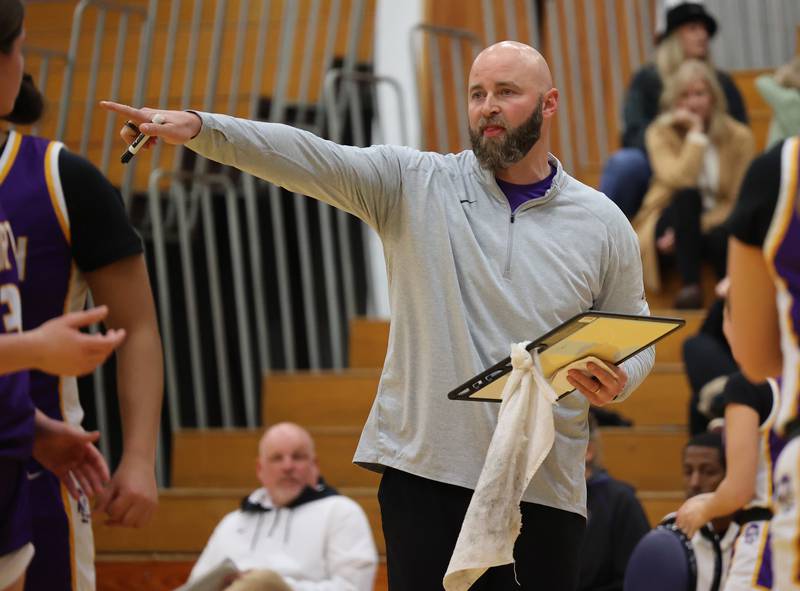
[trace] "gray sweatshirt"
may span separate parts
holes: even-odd
[[[594,310],[649,315],[644,293],[637,238],[626,218],[607,197],[569,176],[554,157],[549,158],[558,169],[548,194],[523,205],[513,214],[492,173],[480,168],[471,150],[447,155],[394,146],[359,148],[338,145],[292,127],[202,113],[203,131],[186,145],[203,156],[237,168],[298,193],[312,196],[359,217],[377,232],[383,243],[389,282],[391,322],[388,350],[376,397],[353,461],[380,472],[386,466],[442,482],[474,489],[496,424],[499,403],[447,400],[446,393],[509,354],[511,343],[537,338],[578,313]],[[522,499],[586,515],[584,460],[588,435],[586,398],[575,392],[559,402],[555,410],[556,436],[555,444]],[[623,364],[630,379],[620,401],[640,384],[654,364],[654,351],[649,349]]]

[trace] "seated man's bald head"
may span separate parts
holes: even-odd
[[[515,41],[506,40],[491,45],[480,52],[473,62],[472,69],[486,67],[495,67],[499,64],[516,63],[524,75],[529,75],[536,83],[541,92],[548,90],[553,86],[552,77],[549,66],[539,51],[529,45]]]

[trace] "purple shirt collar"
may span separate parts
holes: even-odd
[[[511,183],[495,178],[498,186],[505,195],[508,200],[512,212],[514,212],[523,204],[531,200],[539,198],[545,195],[551,186],[557,170],[551,162],[550,167],[551,171],[549,175],[536,183],[520,185]]]

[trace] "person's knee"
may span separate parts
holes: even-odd
[[[600,190],[616,203],[629,218],[637,212],[647,190],[651,174],[650,167],[646,155],[643,151],[633,148],[623,148],[610,156],[605,165],[600,180]]]
[[[606,162],[603,172],[604,177],[609,175],[631,179],[648,181],[651,174],[650,166],[646,154],[641,150],[634,148],[622,148],[611,155]]]

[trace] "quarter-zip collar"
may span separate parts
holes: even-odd
[[[522,205],[513,213],[515,217],[519,216],[523,211],[546,204],[556,197],[563,187],[566,180],[566,175],[560,162],[552,153],[548,153],[548,162],[556,168],[556,173],[548,190],[543,196],[529,201]],[[486,188],[491,196],[507,205],[510,217],[512,212],[510,206],[506,197],[496,182],[494,173],[481,167],[477,159],[473,156],[473,169],[475,174]]]

